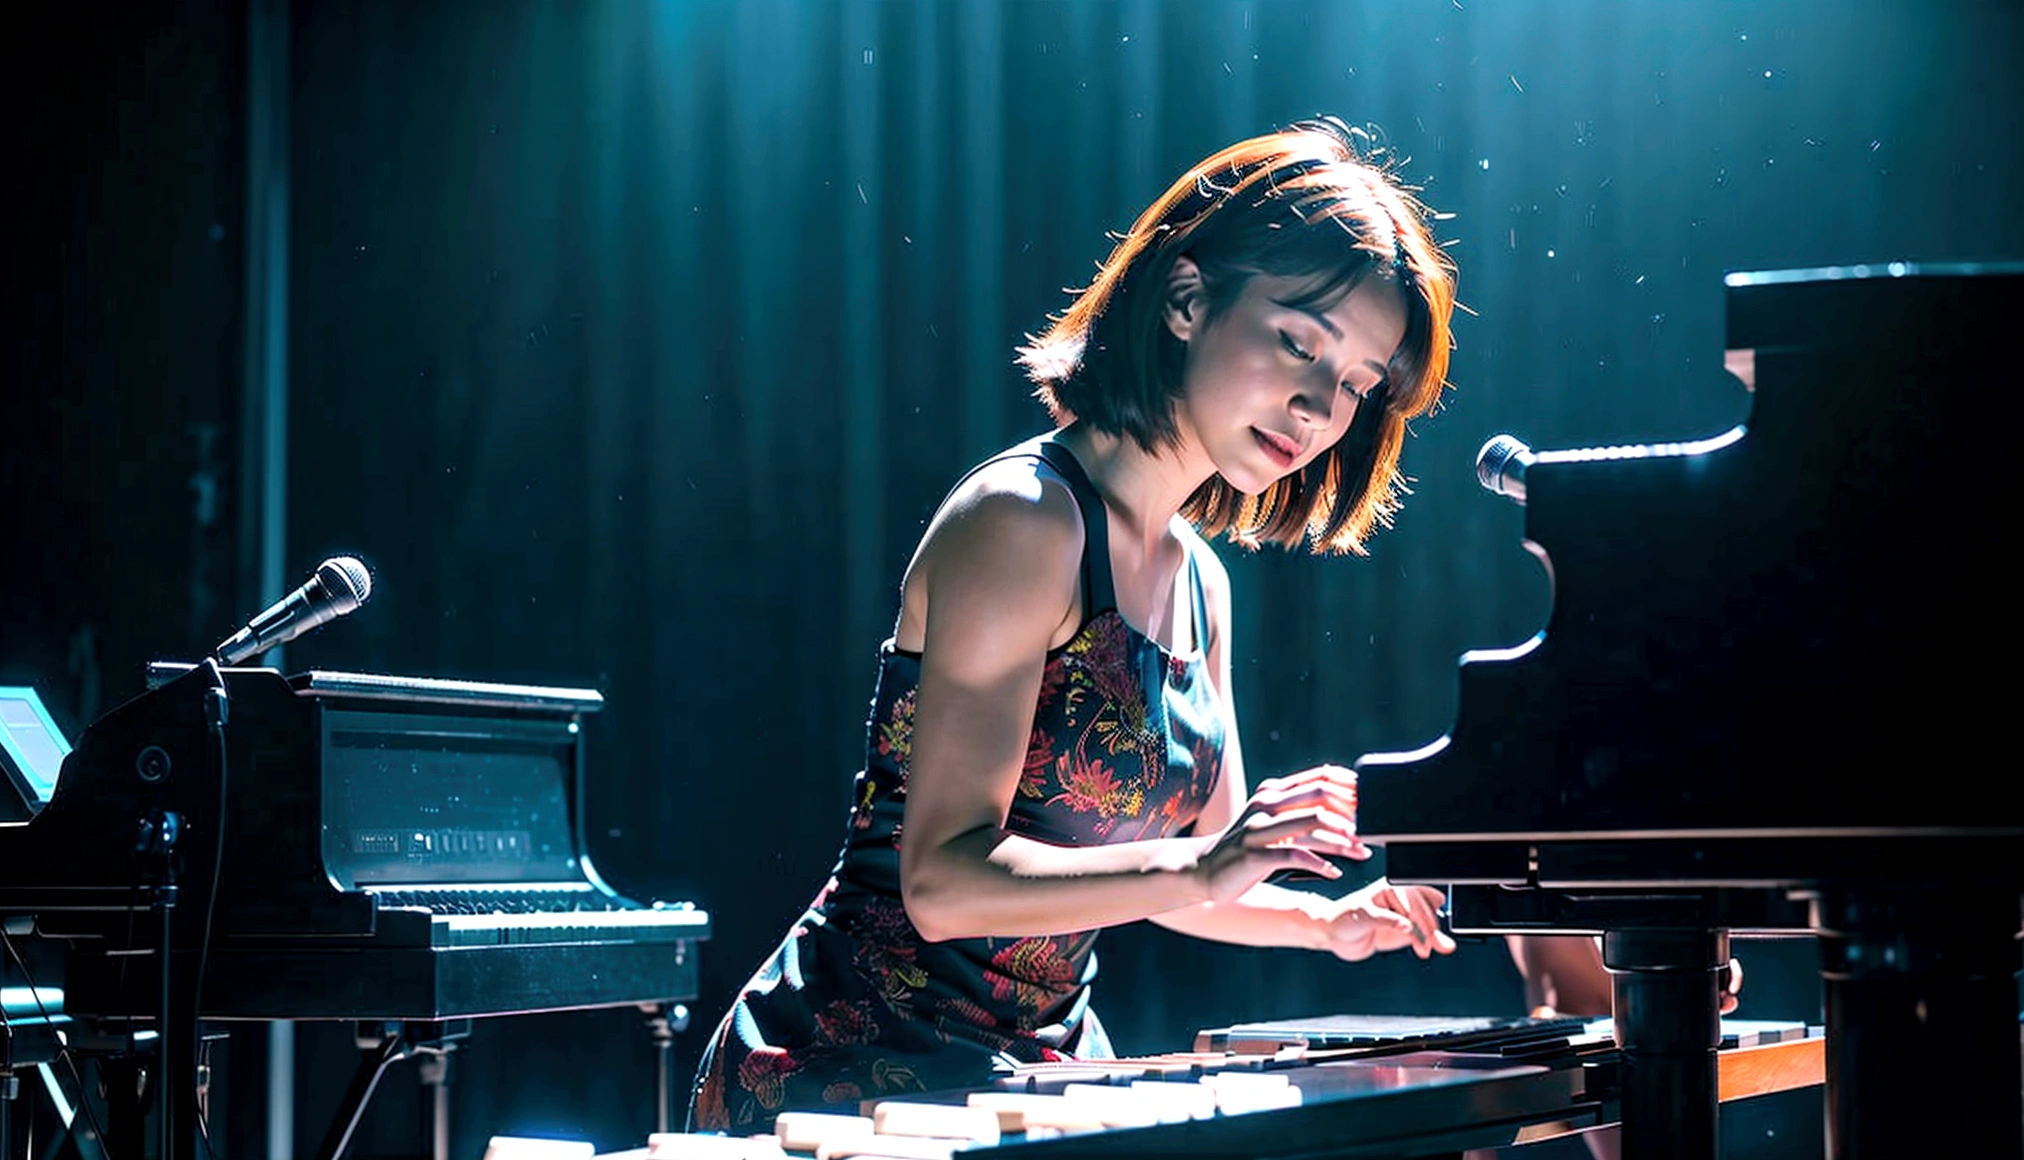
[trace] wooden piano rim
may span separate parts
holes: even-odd
[[[1825,1037],[1814,1036],[1803,1039],[1728,1049],[1717,1053],[1717,1096],[1721,1103],[1805,1087],[1825,1085]],[[1511,1143],[1524,1144],[1615,1126],[1616,1120],[1599,1123],[1592,1118],[1529,1125],[1519,1130]]]
[[[1801,1039],[1737,1048],[1717,1053],[1717,1094],[1720,1101],[1736,1100],[1825,1083],[1825,1037],[1816,1035]]]

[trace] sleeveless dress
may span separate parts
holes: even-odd
[[[926,941],[913,927],[901,903],[899,857],[920,657],[886,641],[880,651],[879,677],[868,726],[867,751],[840,859],[828,883],[744,988],[706,1049],[690,1098],[690,1130],[760,1133],[784,1110],[853,1110],[860,1099],[981,1085],[1010,1063],[1110,1056],[1110,1046],[1089,1004],[1096,931],[1075,931],[1043,936]],[[1184,536],[1195,619],[1193,655],[1170,654],[1126,623],[1115,607],[1104,504],[1071,452],[1046,435],[987,460],[1039,459],[1072,488],[1086,531],[1081,567],[1084,621],[1069,642],[1048,652],[1022,775],[1005,825],[1008,832],[1067,847],[1179,836],[1188,831],[1207,803],[1221,773],[1222,719],[1202,647],[1208,621],[1193,553],[1201,549],[1191,531]]]

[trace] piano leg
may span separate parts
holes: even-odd
[[[1615,1035],[1621,1051],[1620,1093],[1623,1155],[1637,1160],[1713,1160],[1718,1148],[1717,1053],[1720,1041],[1719,972],[1729,961],[1728,931],[1706,929],[1624,929],[1604,932],[1602,961],[1612,976]]]
[[[431,1120],[431,1160],[449,1160],[450,1095],[454,1070],[454,1042],[445,1041],[439,1048],[417,1049],[421,1057],[418,1063],[418,1077],[423,1088]]]
[[[436,1021],[406,1021],[358,1024],[357,1041],[361,1050],[361,1062],[317,1153],[318,1160],[341,1160],[381,1078],[392,1064],[410,1054],[441,1058],[447,1068],[447,1056],[456,1041],[470,1036],[470,1019]],[[448,1153],[447,1070],[436,1075],[432,1149],[438,1160]],[[423,1083],[431,1082],[425,1074]]]
[[[146,1133],[147,1103],[152,1096],[155,1076],[143,1057],[132,1054],[123,1054],[101,1059],[99,1066],[100,1079],[104,1087],[107,1116],[104,1145],[109,1154],[121,1156],[145,1156],[149,1151]],[[81,1086],[79,1096],[80,1108],[90,1096]]]
[[[375,1038],[362,1032],[359,1038],[362,1055],[360,1064],[318,1151],[318,1160],[339,1160],[348,1146],[372,1094],[387,1068],[406,1054],[407,1046],[396,1024]]]
[[[672,1125],[675,1078],[673,1070],[673,1038],[688,1028],[689,1012],[685,1004],[656,1001],[638,1005],[644,1014],[655,1061],[655,1132],[662,1133],[680,1130]]]
[[[2019,900],[2015,893],[1959,889],[1827,891],[1812,900],[1821,953],[1827,1033],[1828,1151],[1837,1160],[1916,1155],[2024,1155],[2024,1100],[2020,1100],[2017,981]]]

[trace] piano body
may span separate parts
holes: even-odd
[[[174,1076],[193,1059],[198,1020],[302,1019],[439,1026],[477,1017],[694,999],[697,986],[696,944],[709,936],[709,915],[687,903],[643,905],[618,895],[599,876],[583,845],[583,717],[603,705],[596,691],[324,672],[287,677],[272,669],[155,665],[159,684],[90,724],[66,762],[54,796],[32,821],[0,827],[0,917],[32,918],[36,934],[64,941],[64,1010],[76,1018],[161,1029],[165,1091],[195,1089]]]
[[[1525,453],[1484,476],[1525,503],[1525,540],[1549,570],[1554,604],[1544,632],[1521,648],[1465,655],[1455,729],[1423,750],[1362,757],[1361,832],[1385,845],[1391,878],[1451,887],[1455,927],[1470,931],[1602,933],[1625,1058],[1625,1155],[1712,1156],[1715,1106],[1711,1093],[1717,975],[1732,931],[1812,932],[1820,943],[1827,1029],[1828,1138],[1836,1157],[1924,1154],[1953,1143],[2008,1156],[2020,1153],[2017,939],[2024,877],[2024,813],[2007,767],[1991,765],[2014,706],[2000,651],[2017,638],[2021,610],[2006,566],[2018,522],[2005,496],[2024,391],[2006,335],[2024,313],[2024,268],[1891,265],[1731,275],[1726,284],[1728,366],[1754,393],[1746,426],[1700,443]]]

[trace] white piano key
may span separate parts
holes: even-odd
[[[995,1146],[1001,1138],[998,1117],[989,1110],[960,1105],[888,1100],[878,1103],[873,1112],[874,1130],[881,1135],[954,1138]]]
[[[969,1145],[970,1141],[947,1138],[874,1134],[826,1142],[815,1151],[817,1160],[930,1160],[951,1160],[958,1150]]]
[[[1181,1114],[1176,1119],[1212,1119],[1217,1111],[1215,1090],[1196,1081],[1174,1081],[1142,1080],[1131,1083],[1132,1090],[1165,1106],[1171,1106]]]
[[[1176,1113],[1174,1104],[1160,1101],[1129,1088],[1107,1085],[1071,1084],[1061,1093],[1067,1099],[1082,1101],[1099,1110],[1106,1123],[1114,1127],[1131,1127],[1183,1121],[1188,1118],[1185,1112]]]
[[[1039,1128],[1064,1133],[1098,1131],[1107,1127],[1098,1108],[1086,1102],[1069,1100],[1066,1096],[1017,1092],[978,1092],[967,1096],[968,1106],[988,1109],[997,1115],[1001,1132],[1024,1132],[1030,1136]]]
[[[483,1160],[591,1160],[595,1153],[595,1146],[588,1141],[504,1136],[494,1136],[489,1139]]]
[[[647,1160],[785,1160],[785,1153],[776,1136],[764,1135],[741,1137],[704,1133],[653,1133],[648,1136]]]
[[[875,1122],[869,1117],[831,1113],[803,1112],[785,1112],[776,1117],[775,1129],[781,1148],[816,1153],[824,1143],[854,1140],[873,1135]]]

